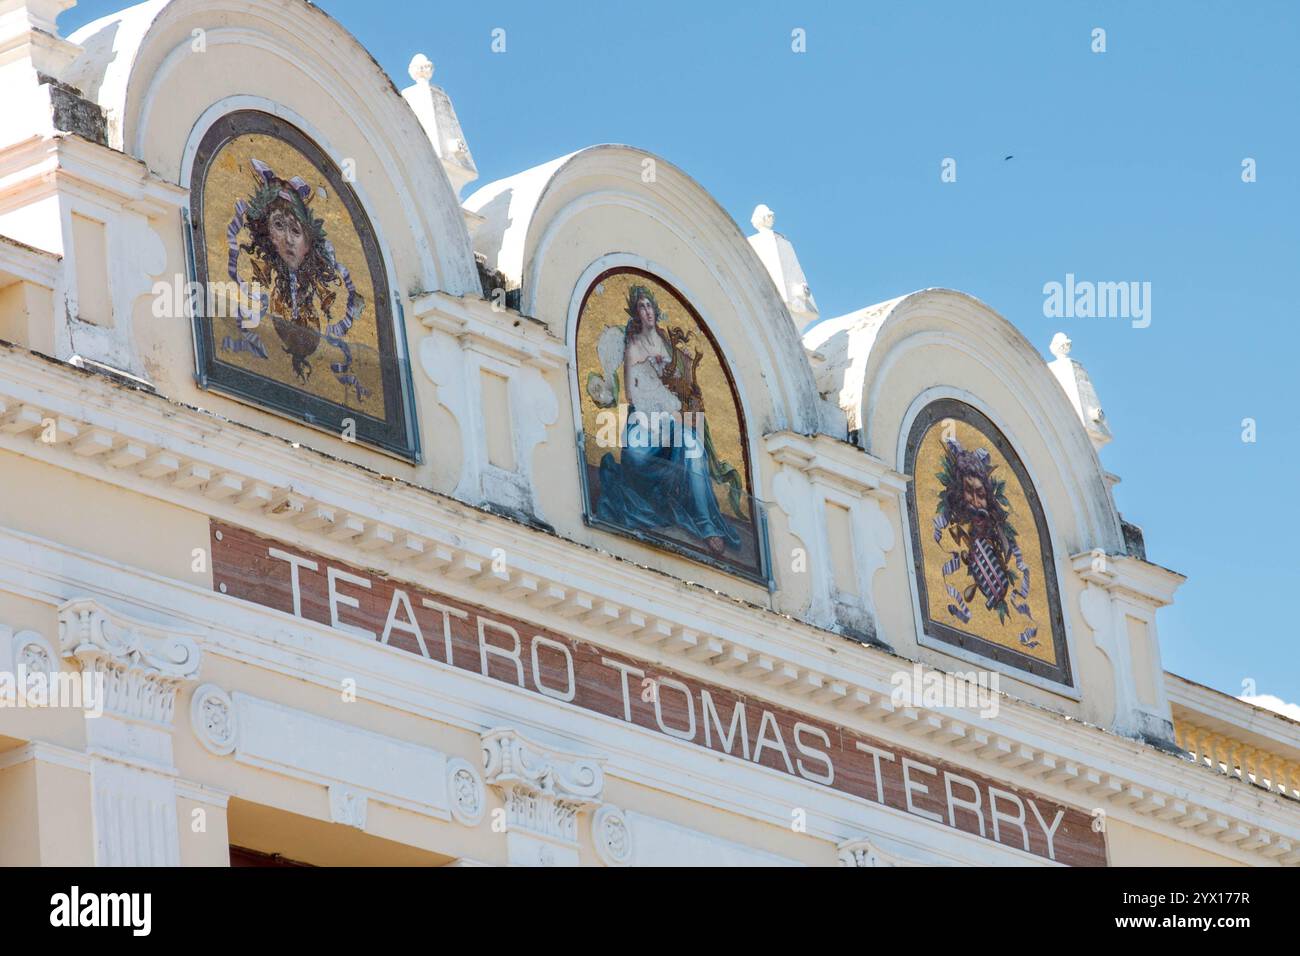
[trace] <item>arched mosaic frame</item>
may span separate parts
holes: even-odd
[[[670,551],[770,587],[766,516],[762,504],[754,495],[748,431],[742,402],[727,359],[708,326],[689,299],[664,277],[633,265],[615,265],[586,282],[576,311],[574,336],[575,406],[584,521],[590,526]],[[661,310],[667,307],[666,336],[675,328],[689,334],[684,347],[702,352],[699,380],[703,409],[710,424],[710,448],[698,457],[735,474],[738,494],[733,494],[727,481],[708,482],[722,518],[736,537],[727,539],[722,551],[709,547],[705,538],[673,523],[648,528],[642,521],[626,520],[630,508],[611,508],[601,504],[611,498],[609,457],[621,473],[625,448],[602,439],[597,416],[617,408],[624,388],[622,372],[627,332],[627,295],[633,285],[650,289]],[[618,339],[616,358],[597,340]],[[709,526],[707,515],[697,523],[687,517],[688,524]],[[614,406],[602,406],[596,400],[598,394]],[[613,431],[624,436],[622,423]],[[739,513],[731,506],[739,501]]]
[[[394,298],[376,229],[343,172],[314,139],[284,119],[256,109],[238,109],[219,117],[204,133],[192,159],[188,229],[191,274],[198,291],[189,297],[195,337],[196,376],[200,385],[331,433],[416,461],[420,459],[400,303]],[[275,296],[282,274],[295,270],[277,269],[268,256],[259,262],[266,284],[260,283],[249,248],[254,243],[251,222],[265,187],[273,187],[317,223],[311,251],[326,250],[328,280],[303,279],[317,323],[314,332],[306,320],[295,331],[281,314],[298,289]]]
[[[1055,555],[1050,530],[1033,481],[1015,449],[995,423],[979,409],[957,398],[943,397],[927,403],[911,422],[904,450],[904,470],[910,477],[906,499],[913,580],[924,644],[951,648],[966,660],[984,660],[1069,691],[1074,685],[1067,632],[1063,618]],[[975,487],[976,504],[992,501],[991,517],[970,518],[982,509],[954,504],[948,492],[954,483]],[[956,439],[957,455],[950,453],[948,439]],[[1008,587],[996,602],[1003,576]],[[1027,571],[1029,591],[1022,593]]]

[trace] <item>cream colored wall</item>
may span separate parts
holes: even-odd
[[[395,829],[388,817],[393,813],[411,815],[385,807],[371,806],[368,830],[364,832],[348,826],[302,816],[272,807],[233,799],[229,811],[231,845],[264,853],[277,854],[290,861],[318,866],[443,866],[456,858],[424,848],[418,843],[396,842],[378,835]]]
[[[216,684],[228,692],[241,692],[397,739],[432,748],[479,763],[481,748],[476,734],[451,728],[412,714],[359,699],[347,702],[341,688],[327,688],[290,679],[257,667],[208,654],[199,680]],[[265,807],[311,820],[330,821],[329,797],[324,786],[268,772],[239,762],[230,756],[215,756],[201,746],[188,726],[192,689],[177,700],[178,727],[174,737],[174,756],[182,778],[234,794],[245,804]],[[367,831],[370,835],[399,844],[452,857],[470,856],[481,860],[490,848],[461,825],[370,801]],[[276,829],[261,827],[262,816],[241,817],[232,813],[231,838],[238,845],[246,834],[262,834],[251,848],[267,852],[280,852],[304,862],[318,862],[293,854],[303,852],[292,839],[277,851],[264,843]],[[499,859],[487,859],[482,862],[504,862],[504,846],[500,847]],[[350,828],[339,826],[334,831],[348,835]]]
[[[191,570],[192,548],[208,546],[208,518],[23,456],[0,452],[0,461],[11,493],[0,499],[0,525],[58,543],[69,549],[211,589],[211,568],[197,574]],[[208,653],[199,680],[268,699],[403,740],[421,744],[479,763],[481,747],[477,733],[444,725],[408,713],[366,702],[346,703],[337,689],[318,687]],[[216,757],[201,747],[188,727],[189,691],[177,700],[174,752],[180,779],[238,795],[240,802],[319,822],[348,846],[355,832],[331,823],[325,788],[243,765],[228,757]],[[631,782],[609,780],[609,797],[620,806],[811,863],[833,863],[833,845],[695,804]],[[464,857],[491,864],[505,863],[505,838],[490,831],[491,810],[502,807],[500,796],[489,789],[488,815],[474,830],[372,802],[366,835],[450,859]],[[89,778],[84,772],[42,764],[38,771],[42,787],[49,780],[53,815],[47,816],[44,795],[36,829],[41,845],[16,843],[10,853],[75,862],[92,857]],[[228,841],[259,832],[256,813],[238,818],[239,827],[228,828],[227,814],[215,805],[178,798],[181,858],[184,865],[226,865]],[[44,740],[79,751],[85,748],[85,722],[78,711],[0,708],[0,733],[22,740]],[[16,629],[32,629],[58,645],[56,605],[9,593],[0,594],[0,621]],[[29,762],[4,772],[3,806],[19,807],[18,820],[33,820],[37,767]],[[588,834],[583,833],[583,862],[597,863]],[[194,831],[193,810],[204,810],[206,832]],[[75,827],[52,827],[63,815],[81,821]],[[31,508],[31,501],[59,502],[59,507]],[[415,857],[425,865],[437,860]]]
[[[836,848],[831,842],[816,839],[791,827],[781,827],[759,822],[741,815],[726,812],[621,779],[607,779],[605,794],[607,800],[625,810],[643,813],[686,828],[705,832],[741,845],[766,851],[809,866],[835,866],[837,861]],[[598,861],[592,850],[589,831],[583,833],[584,863],[594,864]]]
[[[1124,621],[1128,637],[1131,657],[1134,682],[1138,699],[1144,704],[1151,707],[1157,706],[1157,681],[1160,676],[1153,665],[1152,654],[1152,646],[1147,622],[1127,614]]]
[[[90,807],[90,782],[88,773],[38,760],[26,760],[19,764],[0,770],[0,866],[93,866],[93,843]]]
[[[181,796],[177,798],[177,811],[180,859],[182,866],[224,867],[229,865],[229,852],[230,840],[227,822],[227,811],[225,807]]]
[[[81,770],[39,760],[36,766],[41,852],[41,866],[90,866],[94,859],[94,843],[91,807],[91,781],[89,773]]]
[[[505,837],[490,828],[502,798],[490,788],[484,820],[474,829],[371,801],[365,833],[332,822],[325,786],[262,770],[203,749],[189,726],[190,687],[177,699],[174,751],[181,782],[235,795],[228,808],[186,795],[177,799],[182,863],[225,866],[229,841],[317,863],[397,862],[431,866],[460,857],[497,865],[506,861]],[[223,97],[259,91],[305,118],[334,158],[355,160],[359,196],[382,241],[392,285],[406,303],[406,340],[413,357],[427,333],[412,317],[411,298],[425,290],[430,243],[459,241],[459,235],[430,235],[411,221],[422,217],[384,163],[383,144],[367,134],[356,114],[322,99],[320,82],[262,45],[220,48],[221,70],[212,70],[213,56],[180,57],[151,113],[140,153],[154,174],[176,183],[197,116]],[[739,388],[747,419],[753,493],[773,501],[774,463],[761,451],[763,434],[792,427],[790,411],[775,397],[785,385],[753,343],[757,322],[782,320],[783,315],[758,316],[740,303],[758,296],[725,277],[722,254],[697,254],[671,225],[626,205],[606,204],[556,221],[533,294],[533,315],[547,324],[556,343],[564,343],[582,275],[596,260],[616,250],[634,253],[691,301],[717,339]],[[1079,582],[1066,568],[1069,554],[1095,546],[1062,469],[1057,440],[997,372],[946,346],[915,350],[892,366],[867,412],[871,452],[897,467],[898,438],[908,407],[923,388],[941,382],[976,394],[1002,424],[1034,479],[1050,523],[1075,675],[1086,691],[1082,704],[1006,677],[1003,690],[1105,726],[1116,708],[1110,664],[1093,646],[1078,613]],[[7,492],[0,499],[0,526],[57,542],[70,549],[211,590],[211,570],[193,571],[193,549],[208,547],[208,517],[31,459],[0,451]],[[444,493],[456,487],[466,440],[418,363],[411,374],[426,462],[416,467],[195,386],[191,322],[182,315],[156,319],[148,295],[133,302],[134,343],[148,377],[166,399],[201,407],[240,423]],[[561,535],[761,605],[773,600],[763,587],[584,525],[576,448],[573,369],[549,369],[543,374],[558,398],[559,416],[531,462],[541,510]],[[0,862],[87,863],[92,857],[90,778],[85,772],[53,763],[28,761],[0,770]],[[219,655],[208,647],[200,680],[480,763],[479,732],[368,701],[346,702],[340,692]],[[834,864],[836,851],[830,843],[610,775],[604,798],[618,806],[813,865]],[[969,670],[970,664],[918,644],[902,509],[886,509],[896,542],[874,584],[880,636],[901,654],[950,670]],[[1154,833],[1112,821],[1109,842],[1115,864],[1228,862]],[[86,732],[79,712],[0,710],[0,735],[17,740],[38,739],[81,751]],[[809,577],[791,570],[790,556],[806,543],[791,535],[786,514],[772,509],[769,542],[778,583],[776,609],[797,615],[811,598]],[[20,283],[0,290],[0,337],[11,329],[42,349],[41,328],[53,328],[46,290]],[[0,592],[0,622],[58,639],[53,602]],[[150,220],[167,250],[164,279],[188,278],[183,232],[171,212]],[[190,43],[190,23],[177,23],[153,44],[139,74],[146,79],[170,50]],[[546,197],[551,210],[625,181],[586,179]],[[717,211],[705,196],[697,207],[678,210],[684,221],[716,224]],[[586,827],[580,827],[583,863],[598,862]],[[811,559],[845,560],[843,541]],[[413,179],[431,174],[414,163],[398,172]],[[683,601],[710,598],[682,583]],[[101,388],[103,407],[112,410],[114,390]],[[272,32],[282,29],[268,19],[255,25]],[[205,828],[193,827],[194,811],[202,811]]]
[[[54,354],[53,334],[54,324],[52,290],[40,286],[33,283],[18,281],[0,288],[0,339],[27,347],[46,354]]]
[[[22,740],[39,740],[51,742],[78,751],[84,749],[86,742],[84,719],[81,710],[70,708],[33,708],[0,706],[0,734]],[[59,642],[58,622],[55,606],[22,595],[0,590],[0,625],[6,625],[15,632],[31,630],[39,634],[57,650]],[[60,669],[70,673],[73,669],[61,661]],[[0,527],[5,523],[5,519],[0,519]]]
[[[21,455],[0,450],[0,472],[5,476],[5,494],[0,496],[0,525],[119,563],[205,588],[212,586],[210,561],[204,562],[204,571],[194,571],[194,549],[210,549],[208,517]],[[100,406],[111,409],[114,399],[110,390]]]
[[[789,518],[780,508],[774,506],[769,509],[768,536],[773,573],[778,583],[778,591],[774,598],[776,607],[783,612],[798,617],[807,610],[812,599],[813,588],[810,570],[813,562],[827,558],[816,554],[800,539],[791,530]],[[803,560],[795,561],[801,549]]]
[[[31,760],[0,770],[0,866],[40,866],[40,836],[35,767]]]
[[[1230,867],[1242,865],[1236,861],[1214,854],[1180,841],[1112,819],[1107,822],[1107,838],[1111,866]]]

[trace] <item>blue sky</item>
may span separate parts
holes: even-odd
[[[920,288],[942,285],[974,294],[1012,321],[1045,356],[1052,333],[1063,328],[1090,372],[1116,438],[1101,454],[1105,466],[1124,480],[1115,493],[1122,514],[1145,529],[1149,559],[1189,575],[1175,606],[1160,613],[1165,668],[1235,694],[1249,678],[1260,693],[1300,701],[1295,591],[1300,562],[1288,519],[1300,434],[1290,385],[1300,377],[1295,290],[1300,237],[1300,3],[941,3],[434,3],[409,0],[326,0],[320,5],[354,33],[402,87],[411,55],[426,52],[457,108],[483,184],[595,142],[627,142],[664,156],[696,178],[746,230],[753,205],[765,201],[798,250],[823,316],[837,315]],[[1137,330],[1125,319],[1045,319],[1042,286],[1067,274],[1097,281],[1151,282],[1151,326]],[[124,5],[118,0],[84,0],[60,19],[62,33]],[[939,181],[944,157],[957,159],[957,183]],[[791,30],[806,30],[807,53],[791,53]],[[491,53],[491,31],[506,29],[506,53]],[[1257,161],[1257,182],[1240,181],[1245,157]],[[1090,51],[1095,27],[1106,29],[1106,53]],[[1257,442],[1242,442],[1242,419],[1257,422]]]

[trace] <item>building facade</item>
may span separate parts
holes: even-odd
[[[1119,516],[1099,453],[1112,436],[1093,386],[1062,335],[1048,359],[990,307],[962,293],[931,288],[822,322],[792,244],[760,205],[747,236],[702,187],[668,161],[628,146],[593,146],[475,189],[477,170],[452,105],[420,55],[402,91],[339,24],[302,0],[151,0],[61,37],[54,21],[70,0],[9,0],[0,7],[0,476],[0,675],[0,863],[12,865],[1295,865],[1300,862],[1300,724],[1163,671],[1157,621],[1184,578],[1148,560],[1140,530]]]

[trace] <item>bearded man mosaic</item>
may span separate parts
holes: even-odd
[[[917,595],[925,636],[1066,686],[1072,683],[1051,544],[1039,499],[1021,461],[1000,431],[977,408],[946,398],[927,406],[915,420],[908,436],[905,466],[909,475],[908,503]]]
[[[356,439],[412,458],[415,454],[413,431],[409,424],[406,371],[400,361],[388,283],[373,228],[350,184],[317,144],[281,119],[256,111],[240,111],[223,116],[205,135],[196,154],[191,182],[191,216],[195,278],[206,294],[196,298],[195,330],[201,383],[338,433],[352,432]]]
[[[733,572],[765,583],[767,577],[763,521],[751,495],[744,419],[730,374],[704,323],[682,296],[660,279],[636,269],[619,269],[602,274],[587,291],[580,312],[577,333],[577,364],[583,432],[582,462],[587,522],[713,563]]]

